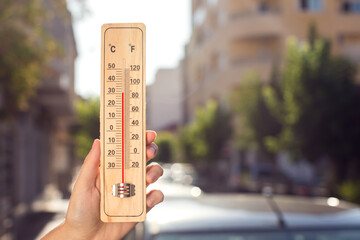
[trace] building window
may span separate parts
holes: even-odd
[[[267,4],[269,3],[264,2],[260,2],[262,3],[259,3],[258,7],[258,11],[261,12],[268,12],[270,9],[269,5]]]
[[[206,13],[206,10],[202,7],[200,8],[198,8],[195,12],[193,17],[193,21],[194,25],[198,26],[202,24],[205,20],[207,11]]]
[[[323,10],[323,0],[299,0],[300,9],[303,11],[307,11],[318,12]]]
[[[341,7],[342,12],[349,13],[360,13],[360,0],[346,0],[348,1],[343,1]]]

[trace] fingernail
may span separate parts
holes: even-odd
[[[154,173],[150,173],[149,176],[151,183],[155,182],[157,177]]]
[[[156,155],[156,154],[158,150],[155,146],[151,146],[151,150],[154,155]]]
[[[96,140],[94,140],[92,145],[91,150],[94,148]]]
[[[155,200],[150,196],[149,196],[146,201],[147,202],[147,206],[149,207],[153,207],[155,204]]]

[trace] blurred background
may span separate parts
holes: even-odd
[[[184,202],[166,206],[166,202],[185,198],[211,205],[224,201],[223,207],[242,205],[250,215],[258,229],[266,226],[267,215],[257,216],[258,212],[272,212],[281,229],[288,213],[313,214],[320,215],[354,210],[359,211],[360,195],[360,40],[360,0],[195,0],[177,1],[155,0],[114,1],[76,0],[0,0],[0,240],[37,239],[63,220],[74,180],[94,138],[99,138],[100,52],[100,26],[112,22],[145,22],[147,30],[147,128],[158,132],[157,143],[159,151],[155,161],[163,165],[165,173],[157,187],[163,190],[166,196],[164,207],[179,208]],[[299,233],[293,238],[280,235],[253,236],[248,233],[240,237],[220,235],[214,238],[189,236],[185,238],[161,237],[161,228],[152,229],[151,221],[159,225],[177,221],[162,213],[159,205],[159,211],[149,214],[149,221],[129,237],[133,239],[145,239],[144,229],[150,229],[154,237],[148,239],[200,239],[360,239],[360,231],[335,238],[333,234],[325,233],[318,238]],[[215,209],[202,209],[208,213],[220,214],[229,219],[233,217],[229,212],[218,212],[219,206]],[[339,226],[345,218],[332,218],[332,223],[324,227]],[[360,223],[360,214],[352,212],[350,223]],[[175,225],[186,231],[186,221]],[[184,219],[194,213],[176,213]],[[314,223],[308,218],[302,218],[301,222]],[[311,219],[316,223],[325,219]],[[263,206],[268,206],[269,210],[261,210]],[[242,227],[232,226],[236,231]]]

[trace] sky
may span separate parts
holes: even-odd
[[[89,11],[83,18],[75,20],[73,24],[78,53],[75,68],[75,89],[77,93],[83,97],[96,96],[100,96],[100,71],[101,37],[101,25],[107,23],[120,23],[141,22],[146,25],[146,76],[147,84],[151,84],[154,80],[156,72],[159,68],[171,68],[176,67],[184,55],[184,46],[189,41],[191,30],[191,11],[190,0],[119,0],[87,0],[87,7]],[[69,9],[75,14],[78,10],[74,4],[69,4]]]

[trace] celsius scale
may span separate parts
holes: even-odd
[[[102,26],[101,61],[101,89],[100,112],[101,159],[100,177],[101,181],[101,196],[100,217],[103,222],[137,222],[145,220],[146,212],[146,184],[145,180],[146,160],[145,117],[145,25],[140,23],[131,23],[129,24],[106,24]]]

